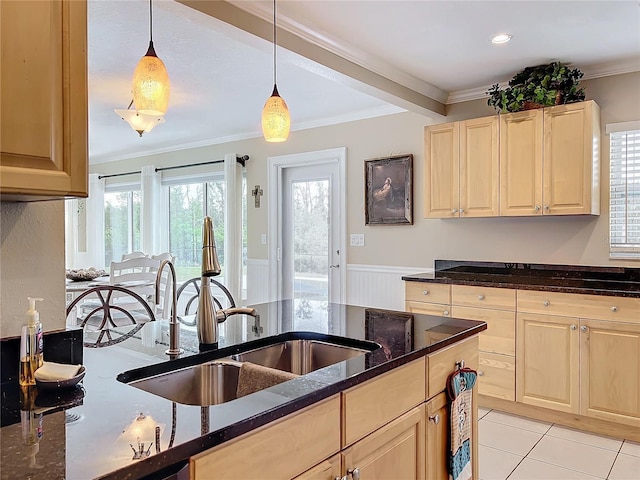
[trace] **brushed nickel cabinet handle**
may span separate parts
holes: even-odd
[[[546,212],[550,211],[550,209],[549,205],[545,205],[544,207],[545,211],[548,211]]]
[[[484,300],[485,298],[485,296],[483,295],[478,295],[478,300]]]
[[[581,328],[580,328],[582,332],[587,332],[588,329],[587,326],[583,326],[585,325],[581,326]]]
[[[440,418],[438,414],[427,417],[435,424],[439,424],[440,420]]]
[[[576,330],[577,328],[577,326],[575,325],[571,325],[570,328],[572,330]]]
[[[427,290],[423,290],[422,294],[424,295],[428,295],[429,293],[429,291]]]
[[[611,307],[611,311],[615,313],[616,311],[617,313],[618,308],[616,306],[612,306],[614,307]]]
[[[452,214],[455,214],[459,211],[455,208],[452,209]]]
[[[539,205],[535,205],[535,211],[538,212],[541,210],[541,206]]]
[[[484,372],[479,370],[477,373],[478,373],[478,376],[484,376]]]
[[[360,472],[358,467],[355,467],[355,468],[347,470],[347,475],[351,475],[352,479],[355,480],[359,480],[360,478]]]
[[[549,306],[550,304],[550,302],[548,301],[544,301],[543,304],[545,306]]]
[[[449,311],[448,310],[444,310],[443,313],[444,316],[448,316],[449,315]]]

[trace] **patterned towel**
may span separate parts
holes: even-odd
[[[472,390],[476,382],[477,374],[473,369],[463,368],[456,371],[449,376],[447,383],[447,391],[450,401],[450,430],[451,434],[450,449],[449,474],[450,480],[467,480],[472,478],[471,456],[472,452],[471,444],[472,422]]]

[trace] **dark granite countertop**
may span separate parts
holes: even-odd
[[[31,405],[32,425],[41,437],[36,446],[25,446],[25,427],[29,426],[29,411],[20,411],[18,386],[3,384],[0,456],[2,466],[1,479],[51,479],[84,480],[94,478],[125,479],[164,478],[169,471],[185,465],[191,456],[413,360],[486,329],[486,323],[309,301],[296,302],[285,301],[257,305],[263,330],[258,339],[252,331],[255,322],[252,317],[235,316],[226,320],[221,333],[220,350],[198,353],[195,328],[182,325],[182,345],[186,351],[179,359],[167,360],[167,325],[160,322],[149,323],[118,344],[103,348],[84,348],[84,363],[87,373],[80,387],[61,394],[40,392]],[[205,407],[178,404],[118,381],[116,377],[125,371],[127,379],[140,376],[140,369],[155,373],[200,363],[244,350],[248,340],[257,346],[268,342],[267,337],[277,335],[306,335],[298,332],[312,332],[349,338],[355,341],[370,340],[382,344],[385,348],[312,372],[276,386],[223,404]],[[149,458],[134,461],[127,430],[139,413],[152,417],[162,428],[158,454],[154,442]],[[116,335],[128,332],[128,327],[112,332]],[[85,339],[94,338],[86,331]]]
[[[434,272],[402,276],[403,281],[412,281],[482,286],[528,290],[535,290],[582,294],[603,295],[640,298],[640,268],[612,267],[599,267],[559,265],[506,263],[436,260]]]

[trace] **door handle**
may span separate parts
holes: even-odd
[[[336,265],[330,265],[329,268],[339,268],[340,265],[338,264],[334,264]]]

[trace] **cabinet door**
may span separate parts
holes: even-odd
[[[517,313],[517,322],[516,400],[520,402],[570,413],[578,413],[579,407],[578,397],[579,391],[578,377],[579,357],[579,342],[578,319],[571,317],[560,317],[544,315]]]
[[[429,400],[426,405],[427,412],[426,433],[426,458],[427,480],[448,480],[448,460],[450,455],[449,450],[449,406],[446,394],[442,393]]]
[[[342,451],[343,457],[344,473],[351,476],[346,478],[355,478],[357,468],[360,480],[377,479],[425,479],[425,432],[424,405],[420,405],[346,449]]]
[[[65,196],[87,196],[87,136],[88,128],[86,47],[87,43],[87,1],[64,0],[60,1],[0,1],[0,19],[1,85],[0,98],[2,117],[0,125],[0,190],[3,200],[24,200]]]
[[[597,166],[599,162],[599,107],[592,101],[553,107],[544,109],[544,148],[543,169],[544,177],[543,206],[544,214],[560,215],[567,214],[599,214],[599,170]]]
[[[482,217],[497,216],[499,209],[499,161],[498,134],[498,116],[473,119],[460,122],[460,217]]]
[[[341,457],[339,453],[334,456],[296,477],[295,480],[332,480],[339,479],[342,477],[341,470]]]
[[[640,325],[581,319],[580,348],[580,381],[581,387],[580,414],[601,419],[640,427]]]
[[[425,127],[425,158],[426,162],[425,177],[425,205],[424,212],[425,218],[445,218],[458,217],[460,205],[459,192],[459,122],[438,125]]]
[[[500,216],[514,216],[537,215],[542,214],[542,185],[543,133],[543,111],[539,109],[500,115]]]

